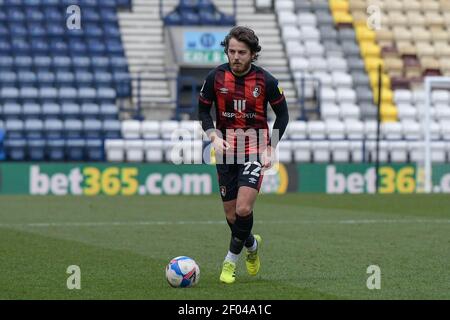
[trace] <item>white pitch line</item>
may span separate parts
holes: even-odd
[[[129,221],[107,222],[54,222],[32,223],[0,223],[0,227],[10,228],[19,227],[41,228],[56,227],[92,227],[137,226],[148,226],[171,225],[201,225],[225,224],[225,221],[219,221],[209,220],[207,221]],[[292,220],[294,221],[284,220],[277,221],[273,220],[260,220],[253,222],[256,224],[443,224],[450,224],[450,219],[369,219],[352,219],[350,220]]]

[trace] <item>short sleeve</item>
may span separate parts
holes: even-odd
[[[211,70],[213,71],[209,72],[202,85],[199,95],[199,100],[203,103],[209,105],[215,100],[215,92],[214,88],[215,74],[215,70]]]
[[[270,74],[266,72],[266,89],[267,99],[272,107],[277,105],[285,100],[285,98],[284,93],[282,89],[278,84],[278,80]]]

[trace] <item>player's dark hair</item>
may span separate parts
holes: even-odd
[[[233,38],[241,42],[246,43],[249,48],[250,48],[251,52],[255,54],[255,56],[251,62],[256,61],[259,55],[257,53],[261,51],[261,47],[259,44],[259,40],[254,31],[247,27],[241,26],[237,26],[232,28],[221,44],[224,48],[225,55],[228,53],[229,42],[231,38]]]

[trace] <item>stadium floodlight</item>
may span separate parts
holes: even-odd
[[[424,95],[425,101],[421,106],[422,110],[421,114],[422,116],[420,120],[421,122],[423,149],[422,148],[423,157],[420,157],[417,163],[416,179],[417,181],[417,191],[428,193],[438,191],[433,189],[432,184],[432,150],[431,143],[432,145],[431,128],[431,111],[432,93],[433,89],[445,89],[450,90],[450,77],[432,76],[427,76],[424,81],[425,82]]]

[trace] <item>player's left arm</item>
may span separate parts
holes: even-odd
[[[276,117],[272,130],[272,136],[270,137],[269,144],[275,149],[278,143],[281,139],[287,127],[289,120],[289,114],[286,100],[284,94],[282,90],[279,86],[277,80],[270,75],[267,82],[267,97],[272,109],[275,113]],[[274,135],[277,131],[278,135]]]

